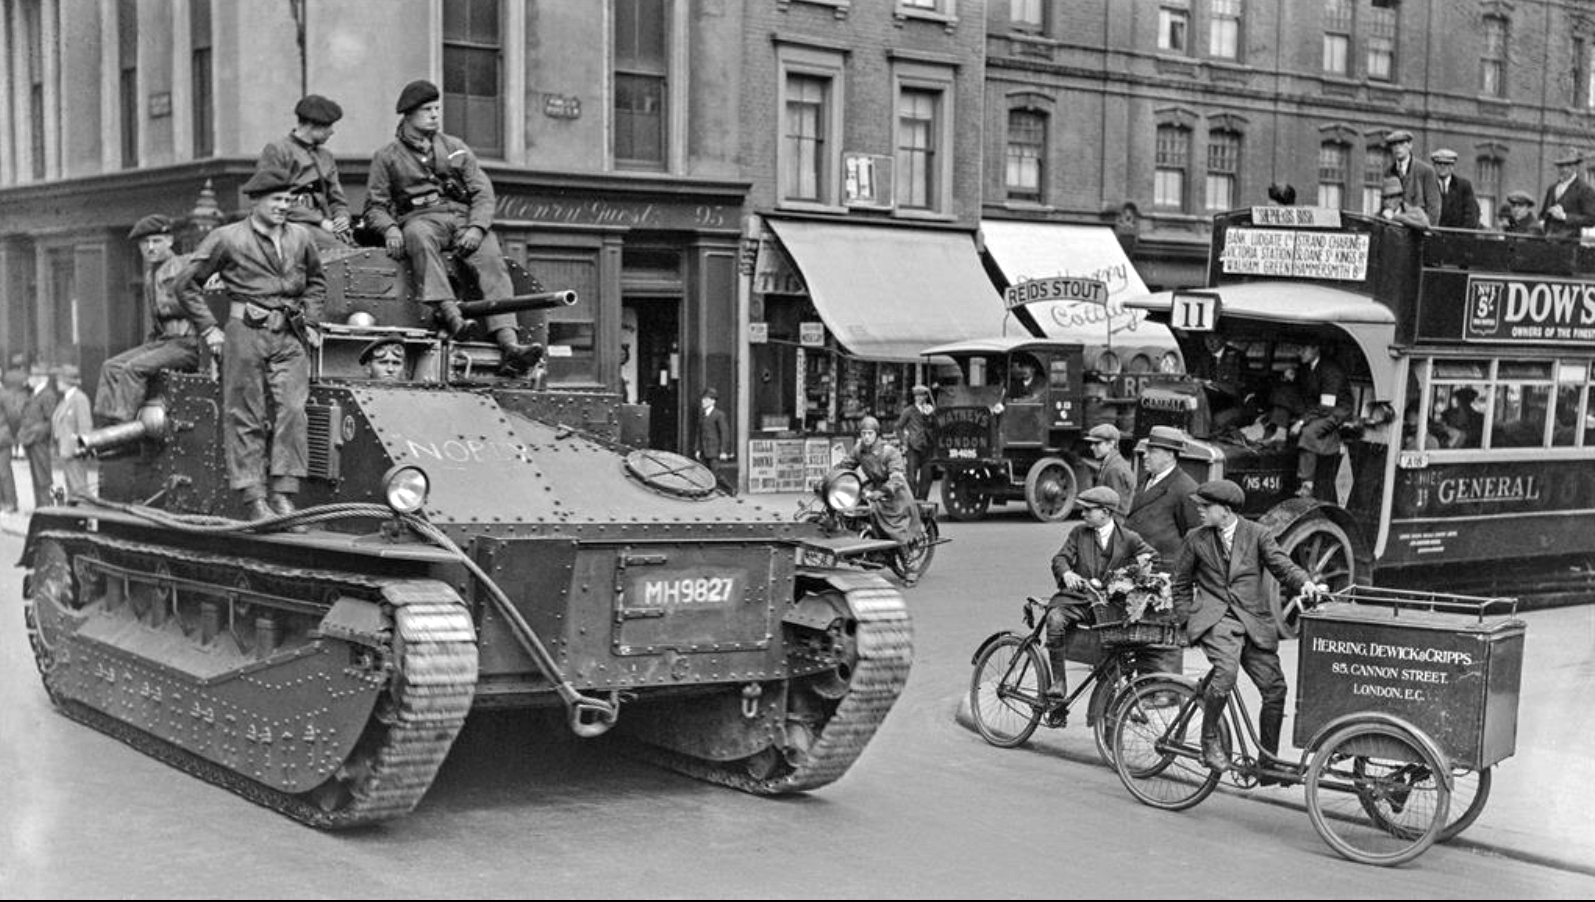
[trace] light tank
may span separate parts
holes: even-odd
[[[712,472],[680,455],[622,443],[626,414],[618,394],[540,390],[523,377],[501,375],[493,345],[441,338],[395,266],[373,250],[351,250],[327,262],[329,291],[323,345],[314,356],[309,406],[310,466],[294,512],[249,524],[226,484],[221,383],[206,373],[163,373],[153,381],[137,421],[89,434],[82,444],[100,458],[100,496],[40,510],[31,518],[24,556],[29,635],[46,691],[62,712],[166,762],[317,828],[343,828],[404,815],[420,801],[473,709],[563,707],[571,730],[589,738],[613,729],[668,768],[757,794],[797,793],[834,782],[853,765],[905,685],[911,658],[911,626],[899,592],[883,579],[845,564],[880,544],[836,536],[717,491]],[[373,382],[356,361],[365,344],[384,335],[404,342],[407,360],[400,382]],[[515,300],[466,304],[466,315],[573,303],[573,292],[536,292],[519,270]]]

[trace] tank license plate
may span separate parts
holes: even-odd
[[[685,609],[734,605],[741,602],[744,590],[744,577],[740,574],[717,575],[657,575],[636,579],[627,597],[626,608],[662,610]]]

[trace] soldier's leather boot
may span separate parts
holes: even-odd
[[[293,514],[297,509],[290,496],[284,493],[272,493],[269,497],[268,505],[274,513],[280,515]],[[287,528],[287,532],[304,533],[308,529],[302,525],[296,525]]]
[[[544,356],[544,346],[538,343],[519,344],[515,329],[504,328],[496,331],[494,337],[502,355],[500,369],[504,375],[519,376],[531,371]]]
[[[451,338],[458,336],[466,329],[468,322],[462,315],[457,302],[451,301],[444,301],[439,304],[437,317],[440,328]]]
[[[1204,763],[1212,770],[1223,772],[1229,769],[1230,762],[1222,741],[1220,724],[1223,716],[1226,699],[1223,695],[1203,695],[1203,715],[1201,729],[1202,759]]]
[[[245,501],[245,511],[246,519],[253,522],[268,519],[275,515],[265,498],[255,498]]]

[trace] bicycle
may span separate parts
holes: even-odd
[[[1097,751],[1104,761],[1112,765],[1110,706],[1117,695],[1130,682],[1138,652],[1174,646],[1178,628],[1171,623],[1130,623],[1115,621],[1079,627],[1103,638],[1103,657],[1064,699],[1049,698],[1046,694],[1054,675],[1045,647],[1046,614],[1052,602],[1027,596],[1023,612],[1028,634],[1005,631],[991,635],[981,644],[972,658],[973,672],[970,690],[970,710],[978,732],[988,743],[1001,748],[1014,748],[1026,742],[1044,721],[1051,729],[1064,727],[1069,709],[1090,688],[1086,722],[1092,727]],[[1093,611],[1101,610],[1105,601],[1093,585]]]

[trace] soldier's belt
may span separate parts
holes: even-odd
[[[282,332],[290,329],[293,311],[253,301],[232,300],[230,307],[230,316],[250,328],[267,330],[273,332]]]

